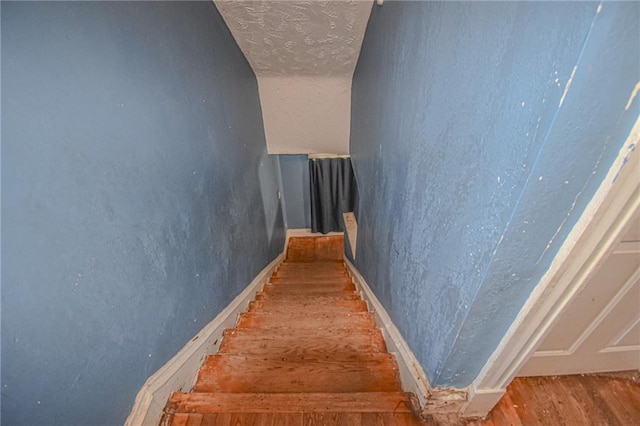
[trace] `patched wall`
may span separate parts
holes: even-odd
[[[351,154],[359,189],[358,250],[356,264],[408,342],[434,386],[467,387],[477,375],[547,268],[611,165],[638,114],[638,101],[628,102],[640,77],[637,25],[640,7],[637,3],[597,3],[385,2],[381,8],[374,8],[353,82]]]

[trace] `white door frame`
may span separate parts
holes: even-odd
[[[468,401],[460,413],[466,417],[485,416],[505,393],[506,388],[543,340],[554,325],[565,308],[612,251],[633,217],[640,209],[640,153],[632,153],[636,149],[640,150],[640,118],[638,118],[606,177],[558,252],[550,267],[533,291],[494,352],[469,388]]]

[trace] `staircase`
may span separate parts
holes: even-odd
[[[240,314],[236,327],[226,331],[218,354],[207,356],[199,372],[195,386],[190,393],[173,393],[166,405],[162,425],[368,425],[419,425],[419,420],[412,412],[409,394],[402,392],[396,359],[386,351],[383,337],[365,303],[359,296],[342,260],[343,236],[330,237],[290,238],[287,257],[244,314]]]

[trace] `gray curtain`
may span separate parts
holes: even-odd
[[[342,213],[354,211],[357,201],[357,187],[351,164],[350,158],[324,158],[322,159],[309,159],[310,192],[311,212],[311,224],[312,232],[320,232],[324,234],[337,231],[344,231],[344,227]]]

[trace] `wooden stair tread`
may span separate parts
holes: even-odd
[[[263,285],[265,286],[292,289],[300,288],[301,289],[318,289],[322,288],[333,289],[337,288],[340,289],[355,289],[355,284],[349,279],[328,281],[330,280],[311,282],[313,281],[295,281],[275,280],[273,279]]]
[[[324,271],[320,269],[301,269],[297,270],[293,269],[280,269],[271,275],[275,278],[294,278],[301,279],[308,278],[317,279],[321,278],[328,279],[334,279],[349,278],[350,276],[346,269],[337,269],[330,271]]]
[[[346,265],[342,262],[326,262],[292,263],[284,262],[280,264],[276,270],[276,272],[285,270],[292,271],[346,271]]]
[[[375,338],[382,337],[382,332],[377,327],[363,328],[365,327],[356,328],[350,327],[324,328],[312,329],[285,327],[275,327],[263,329],[236,327],[224,331],[224,336],[231,335],[245,335],[257,338],[263,337],[270,339],[290,339],[312,337],[316,337],[319,339],[352,339],[367,335],[375,336]]]
[[[347,275],[333,276],[325,276],[327,275],[319,276],[278,276],[277,274],[273,274],[270,278],[271,282],[293,283],[314,284],[325,282],[330,283],[337,283],[352,282],[352,277]]]
[[[392,355],[384,353],[364,354],[357,361],[325,360],[283,360],[252,356],[221,354],[207,356],[200,370],[193,391],[198,392],[269,393],[299,393],[388,392],[401,391],[397,364]]]
[[[284,269],[280,269],[272,274],[276,278],[287,278],[310,279],[331,279],[348,278],[349,276],[346,269],[342,270],[329,271],[315,270],[309,270],[293,271]]]
[[[262,293],[300,295],[306,295],[311,296],[315,294],[348,292],[355,294],[355,286],[352,284],[328,284],[314,285],[286,284],[268,283],[263,286]]]
[[[269,333],[269,329],[262,333],[248,332],[241,330],[235,329],[226,331],[218,353],[228,353],[254,355],[259,354],[272,354],[290,357],[302,353],[302,357],[311,353],[321,354],[332,353],[336,356],[349,355],[360,352],[365,353],[386,352],[386,347],[380,332],[338,333],[319,335],[315,333],[299,334]]]
[[[284,313],[274,314],[251,312],[249,313],[241,313],[238,320],[237,327],[242,328],[248,328],[252,327],[261,328],[267,328],[286,327],[303,329],[308,328],[320,329],[325,328],[370,328],[375,327],[375,322],[371,313],[367,312],[357,313],[326,313],[318,314],[311,313],[307,314],[303,313]]]
[[[288,313],[293,311],[300,312],[312,313],[329,312],[368,312],[366,303],[361,300],[342,300],[338,299],[332,300],[320,299],[302,300],[294,301],[290,300],[269,299],[250,302],[248,312]]]
[[[347,290],[341,292],[333,291],[321,293],[303,294],[305,293],[293,294],[285,292],[258,292],[255,299],[257,301],[263,300],[264,301],[270,300],[279,301],[289,301],[295,303],[313,300],[312,301],[320,303],[327,303],[338,300],[355,300],[360,301],[362,300],[359,295],[352,291],[345,291]]]
[[[323,263],[329,263],[344,264],[344,259],[341,255],[340,258],[331,258],[313,259],[309,258],[305,259],[301,258],[294,258],[293,256],[289,256],[282,262],[288,264],[294,264],[298,263],[302,264]]]
[[[242,413],[266,413],[305,412],[383,412],[411,413],[410,396],[404,392],[366,392],[364,393],[174,393],[170,398],[166,409],[166,413],[190,413],[195,412],[204,414],[229,412]]]
[[[293,292],[300,291],[308,292],[321,291],[329,291],[344,290],[355,291],[356,287],[351,280],[338,281],[330,282],[331,281],[317,282],[283,281],[271,280],[263,286],[263,289],[271,289],[283,291],[289,291]]]
[[[298,412],[294,413],[232,413],[227,412],[206,414],[192,413],[183,413],[167,414],[161,424],[165,426],[226,426],[230,425],[239,426],[325,426],[333,425],[364,426],[417,426],[422,425],[412,413],[327,412],[313,413]]]

